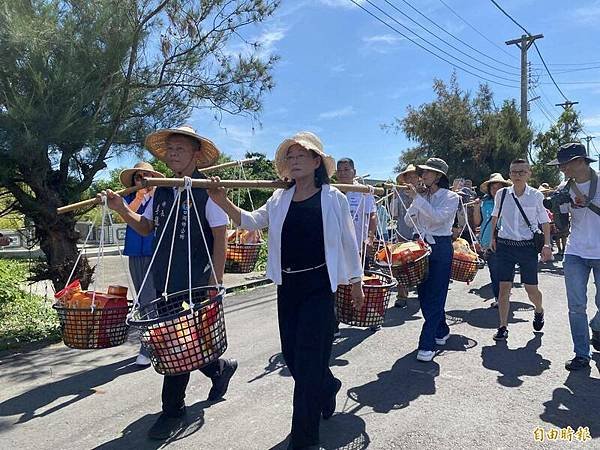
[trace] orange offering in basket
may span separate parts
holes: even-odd
[[[389,244],[383,249],[377,252],[376,257],[379,262],[389,262],[389,255],[391,255],[391,265],[403,265],[416,260],[423,256],[427,252],[426,244],[422,241],[411,241],[395,244]]]
[[[465,239],[459,238],[453,242],[454,253],[454,257],[461,260],[472,262],[478,261],[478,255],[471,248],[468,242]]]
[[[261,242],[260,233],[258,230],[244,230],[238,229],[236,230],[228,230],[227,237],[228,243],[249,244],[253,244]]]

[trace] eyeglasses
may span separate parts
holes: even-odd
[[[520,176],[528,174],[530,172],[527,170],[510,170],[510,174]]]
[[[143,180],[143,178],[146,178],[151,176],[151,174],[147,173],[139,173],[139,172],[134,175],[134,180]]]
[[[309,158],[309,155],[305,154],[300,154],[296,156],[286,156],[285,159],[286,162],[290,163],[295,161],[302,162]]]

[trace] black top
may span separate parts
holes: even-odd
[[[321,189],[316,194],[302,201],[292,201],[283,224],[281,240],[281,253],[282,269],[299,270],[319,266],[325,262],[324,240],[321,201]]]

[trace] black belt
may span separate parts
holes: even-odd
[[[520,241],[501,238],[498,238],[497,241],[500,244],[511,247],[530,247],[534,245],[534,243],[533,239]]]

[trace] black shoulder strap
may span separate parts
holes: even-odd
[[[516,196],[512,192],[512,196],[519,210],[529,229],[534,233],[538,232],[534,230],[529,220],[525,214]]]
[[[507,190],[507,188],[504,188],[502,191],[501,201],[498,213],[498,220],[500,219],[504,201],[506,196]]]

